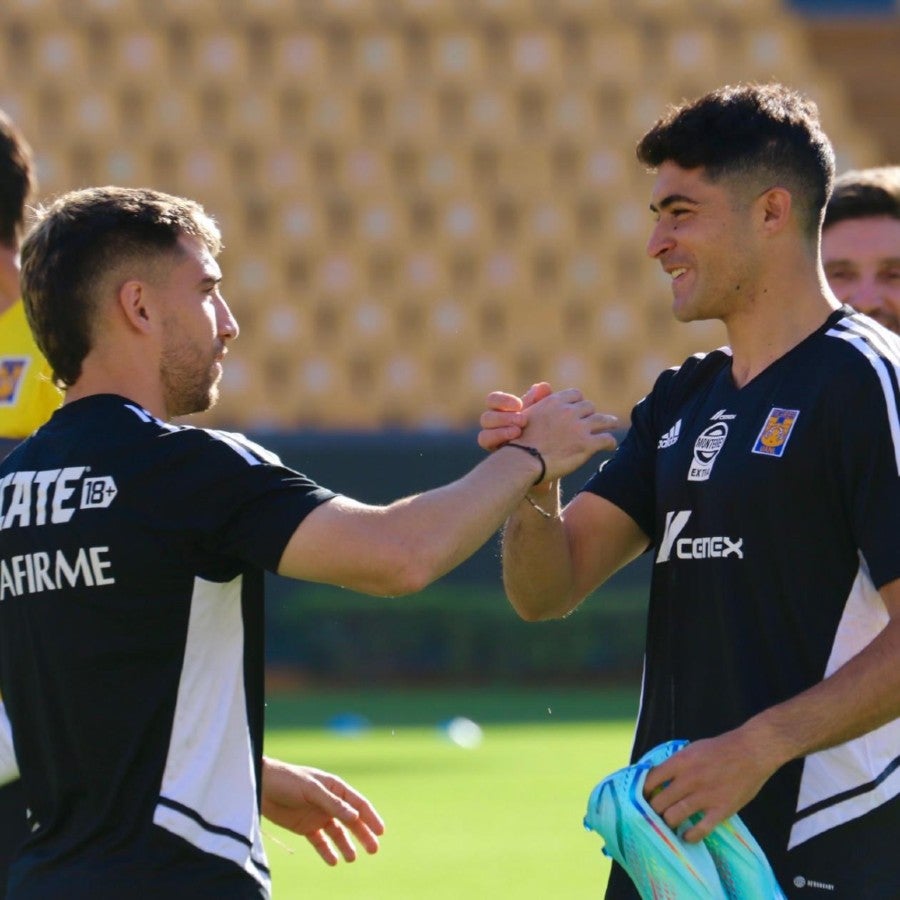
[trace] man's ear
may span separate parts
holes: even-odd
[[[152,309],[150,305],[145,283],[137,280],[129,280],[122,284],[118,291],[117,300],[127,322],[134,330],[145,333],[149,332],[153,326]]]
[[[764,231],[771,235],[781,232],[787,225],[791,218],[792,208],[792,194],[785,188],[777,186],[767,190],[757,198],[756,205],[759,212],[759,221]]]

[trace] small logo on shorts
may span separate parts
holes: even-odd
[[[777,408],[772,408],[763,427],[760,432],[753,447],[752,452],[756,454],[778,457],[783,456],[787,444],[799,414],[799,410],[792,410]]]
[[[799,889],[807,888],[815,890],[829,891],[832,892],[836,890],[835,886],[829,883],[808,879],[801,875],[798,875],[793,878],[793,885]]]

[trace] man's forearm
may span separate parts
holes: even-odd
[[[536,509],[526,498],[519,504],[507,520],[503,534],[503,581],[510,603],[523,619],[536,620],[561,617],[572,610],[573,577],[569,545],[560,513],[559,486],[556,482],[549,491],[535,498]]]
[[[839,669],[820,683],[793,698],[769,709],[750,719],[743,727],[756,736],[754,743],[770,755],[776,768],[791,760],[852,740],[900,717],[900,620],[894,618],[871,643]]]

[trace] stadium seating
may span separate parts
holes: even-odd
[[[36,148],[43,195],[98,182],[153,186],[198,198],[222,223],[225,240],[223,289],[243,327],[229,360],[222,402],[204,420],[235,427],[473,427],[487,391],[499,387],[523,391],[535,379],[580,386],[600,405],[625,417],[660,369],[724,340],[720,325],[675,325],[669,313],[669,287],[645,254],[650,178],[633,159],[633,144],[669,103],[729,81],[781,78],[809,91],[819,103],[842,167],[883,162],[878,142],[855,119],[840,79],[819,66],[806,42],[805,25],[773,0],[212,0],[5,0],[0,6],[0,104],[18,120]]]

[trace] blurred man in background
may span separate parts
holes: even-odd
[[[37,348],[27,323],[19,289],[19,245],[25,217],[26,204],[34,192],[36,185],[32,152],[23,135],[4,112],[0,110],[0,460],[17,444],[42,424],[61,403],[61,393],[52,385],[49,367]],[[0,898],[5,895],[8,865],[12,855],[26,833],[25,805],[20,781],[16,781],[0,788]]]
[[[887,166],[860,170],[848,171],[836,179],[832,195],[827,207],[823,226],[822,249],[823,264],[830,287],[839,299],[900,334],[900,166]]]
[[[692,742],[648,774],[644,791],[656,811],[688,841],[698,841],[738,809],[765,851],[788,898],[806,897],[810,887],[861,900],[896,898],[900,877],[896,840],[900,824],[900,431],[898,427],[900,346],[891,334],[864,316],[841,307],[826,286],[820,259],[820,229],[833,178],[834,155],[812,102],[780,85],[727,87],[672,110],[640,140],[637,157],[656,174],[650,206],[656,220],[646,250],[672,279],[673,313],[680,322],[716,318],[726,325],[730,344],[661,373],[649,395],[633,411],[631,429],[619,449],[563,510],[556,485],[534,486],[529,495],[544,515],[522,502],[506,524],[503,551],[504,581],[511,604],[527,620],[565,616],[615,571],[651,547],[654,558],[643,685],[633,760],[667,739]],[[487,450],[517,439],[530,405],[548,390],[538,386],[521,399],[501,392],[491,396],[479,441]],[[607,900],[636,900],[637,892],[622,868],[613,865]]]

